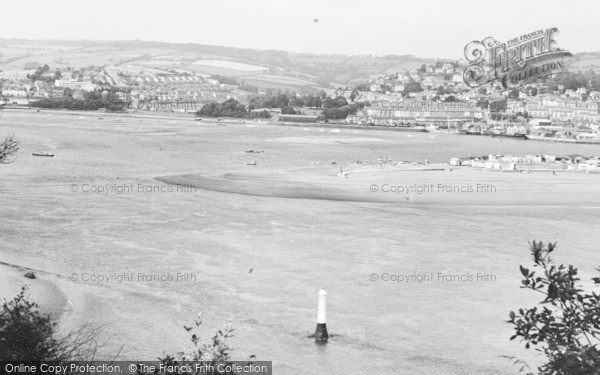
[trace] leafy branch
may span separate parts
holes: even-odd
[[[539,306],[510,312],[508,323],[513,324],[515,333],[509,340],[520,338],[527,349],[533,348],[546,356],[547,362],[538,368],[539,375],[600,375],[600,295],[593,291],[587,292],[579,286],[578,270],[571,265],[556,265],[550,254],[556,249],[556,243],[545,244],[534,241],[529,244],[534,263],[532,270],[520,265],[522,288],[531,290],[544,296]],[[593,278],[595,285],[600,284],[600,278]]]

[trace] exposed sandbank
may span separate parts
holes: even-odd
[[[261,170],[250,166],[246,170],[226,171],[219,173],[202,173],[157,177],[157,180],[170,184],[184,186],[213,191],[268,197],[358,202],[435,205],[540,205],[551,206],[574,205],[599,206],[600,200],[593,187],[600,183],[600,175],[572,173],[522,173],[476,170],[469,168],[455,168],[442,164],[432,165],[419,165],[383,166],[370,166],[344,167],[343,172],[335,165],[323,167],[296,169]]]

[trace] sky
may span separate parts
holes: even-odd
[[[465,44],[491,36],[500,41],[505,41],[536,30],[557,27],[559,31],[555,38],[558,46],[574,53],[600,51],[600,0],[465,0],[459,1],[439,0],[308,0],[298,1],[268,0],[172,0],[166,1],[98,0],[20,0],[13,2],[5,2],[0,8],[0,38],[122,40],[137,40],[216,45],[234,47],[334,54],[334,53],[370,55],[411,55],[430,58],[462,58]]]

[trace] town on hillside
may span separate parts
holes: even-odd
[[[240,118],[285,123],[324,123],[353,127],[376,127],[396,130],[446,132],[470,135],[485,135],[549,141],[581,143],[600,143],[600,71],[567,71],[510,88],[495,83],[475,88],[469,87],[463,80],[463,66],[460,62],[438,61],[410,70],[391,73],[376,78],[314,93],[306,90],[279,89],[248,84],[241,78],[210,75],[175,69],[165,70],[128,65],[91,66],[84,68],[39,66],[29,63],[22,70],[0,71],[1,105],[3,109],[72,110],[106,111],[119,113],[138,112],[187,114],[205,118]]]

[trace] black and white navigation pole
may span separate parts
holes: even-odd
[[[329,337],[326,326],[326,296],[327,294],[323,286],[319,293],[318,308],[317,321],[317,325],[315,333],[315,341],[321,343],[326,343]]]

